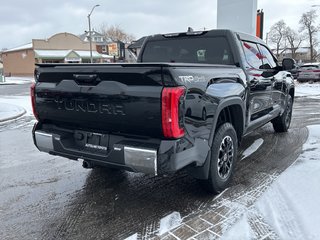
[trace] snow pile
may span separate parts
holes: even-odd
[[[4,121],[9,120],[14,116],[20,116],[24,114],[26,112],[24,108],[15,105],[9,104],[1,104],[0,102],[0,120]]]
[[[269,225],[272,231],[281,239],[318,239],[320,235],[320,230],[319,226],[320,218],[320,185],[320,125],[308,126],[309,132],[309,136],[307,141],[303,146],[303,152],[294,164],[285,171],[279,177],[271,186],[258,200],[249,211],[262,217],[262,221]],[[255,234],[250,226],[250,218],[245,213],[240,220],[223,235],[223,239],[255,239]]]
[[[24,84],[32,82],[34,82],[34,78],[32,77],[5,77],[5,81],[4,82],[0,81],[0,85],[3,84]]]
[[[309,137],[303,148],[303,152],[300,156],[295,164],[282,174],[279,178],[261,198],[257,203],[256,206],[268,223],[274,230],[278,234],[281,239],[315,239],[320,236],[320,230],[319,226],[320,218],[320,186],[319,188],[320,180],[320,126],[309,126]]]
[[[295,96],[301,97],[304,96],[320,96],[320,84],[318,83],[308,84],[310,83],[305,83],[303,84],[296,84],[295,87]]]
[[[22,108],[26,110],[27,115],[31,116],[33,114],[32,111],[31,99],[30,96],[5,96],[0,98],[1,108],[3,107],[1,106],[6,106],[7,112],[13,111],[13,114],[16,108]],[[12,110],[10,110],[10,107],[12,107]]]

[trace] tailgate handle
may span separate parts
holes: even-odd
[[[77,80],[85,82],[91,82],[97,80],[97,76],[98,78],[97,74],[73,74],[74,79]]]

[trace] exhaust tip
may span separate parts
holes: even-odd
[[[93,168],[93,164],[89,161],[83,161],[82,166],[84,167],[82,168],[88,169]]]

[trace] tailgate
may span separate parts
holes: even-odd
[[[161,119],[161,94],[163,86],[163,80],[162,67],[154,65],[146,66],[147,65],[131,64],[115,65],[99,65],[47,66],[41,65],[36,71],[36,108],[40,121],[63,126],[67,125],[75,129],[86,129],[102,131],[109,133],[113,133],[134,134],[148,136],[162,136]]]

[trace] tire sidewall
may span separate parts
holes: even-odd
[[[209,181],[211,181],[212,187],[214,191],[218,193],[225,189],[231,181],[236,163],[237,162],[237,158],[238,142],[236,133],[233,127],[230,123],[226,123],[222,125],[221,125],[216,133],[215,137],[213,141],[212,147],[210,168]],[[218,169],[217,165],[220,146],[222,141],[226,136],[230,136],[233,142],[233,160],[229,176],[225,179],[221,178],[218,173]]]
[[[289,128],[291,123],[292,113],[293,105],[293,101],[291,95],[288,95],[287,104],[289,103],[289,100],[291,105],[290,106],[289,112],[290,110],[290,120],[288,124],[286,122],[286,117],[288,113],[287,105],[286,104],[286,109],[283,115],[283,123],[286,129],[286,132]]]

